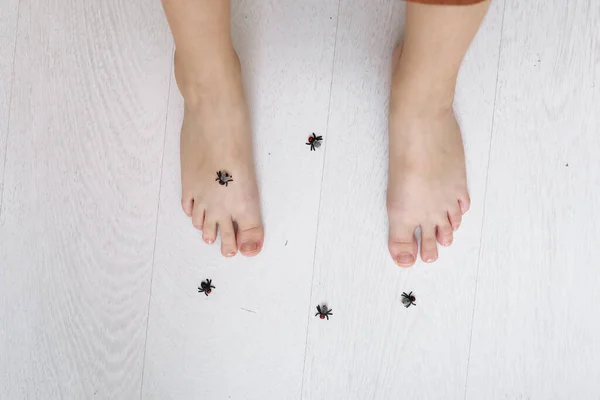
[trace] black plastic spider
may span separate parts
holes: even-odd
[[[310,150],[313,151],[321,146],[322,136],[316,136],[315,133],[312,133],[312,136],[309,136],[308,140],[309,141],[305,144],[310,146]]]
[[[214,180],[217,181],[221,185],[229,186],[228,185],[229,182],[233,182],[232,176],[228,173],[224,171],[217,171],[217,178]]]
[[[211,279],[207,279],[206,281],[201,282],[200,288],[199,286],[198,288],[198,292],[200,293],[204,292],[207,297],[212,291],[215,287],[211,285],[212,281]]]
[[[402,294],[402,301],[403,305],[407,308],[411,306],[412,305],[416,305],[415,300],[416,302],[416,297],[412,294],[413,292],[412,291],[408,294],[407,295],[404,291]]]
[[[316,316],[318,315],[320,319],[325,319],[326,317],[328,321],[329,320],[329,316],[332,316],[332,309],[328,309],[327,305],[321,305],[323,306],[317,305],[316,307],[318,312],[314,315]]]

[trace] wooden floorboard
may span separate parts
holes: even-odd
[[[578,0],[567,3],[557,0],[526,2],[507,0],[502,45],[487,198],[478,281],[468,384],[467,399],[597,399],[600,392],[600,322],[595,311],[600,301],[600,276],[596,241],[600,234],[600,158],[600,84],[600,4],[592,1]]]
[[[158,194],[171,60],[172,41],[159,3],[140,1],[69,2],[69,7],[57,0],[21,0],[10,116],[0,234],[0,399],[134,399],[140,396],[144,344],[157,211]]]
[[[182,212],[179,155],[179,133],[182,117],[182,100],[173,83],[166,142],[143,393],[145,399],[191,398],[222,399],[298,399],[300,395],[313,262],[324,151],[311,152],[305,144],[311,132],[322,133],[326,130],[338,5],[337,0],[274,3],[273,2],[243,1],[233,3],[232,29],[243,68],[247,95],[253,118],[254,145],[266,236],[263,252],[252,260],[239,255],[230,260],[220,255],[220,241],[210,247],[202,242],[201,235]],[[211,278],[216,288],[209,297],[198,293],[197,288],[201,281]]]
[[[19,4],[19,0],[6,0],[2,6],[3,10],[0,16],[0,216],[2,212],[2,191],[4,180],[4,171],[6,144],[9,126],[10,102],[13,80],[14,55],[16,39]]]
[[[464,138],[472,206],[449,249],[441,249],[439,262],[404,270],[395,266],[388,255],[385,201],[387,174],[387,109],[392,51],[401,36],[404,3],[392,0],[233,1],[232,32],[243,65],[266,234],[264,250],[257,258],[222,259],[218,244],[207,247],[180,208],[179,140],[183,103],[172,75],[173,42],[159,2],[111,0],[106,1],[6,0],[0,15],[0,278],[0,399],[25,399],[344,399],[593,400],[600,394],[600,326],[595,311],[600,300],[596,238],[600,235],[600,85],[600,3],[588,0],[495,1],[462,66],[454,105]],[[311,132],[324,136],[323,146],[312,153],[304,143]],[[334,309],[329,322],[314,317],[316,305],[324,302]],[[399,298],[404,290],[417,295],[417,306],[405,310]],[[197,293],[198,284],[210,277],[216,287],[209,298]]]
[[[439,261],[431,265],[420,263],[408,270],[397,267],[390,258],[387,248],[387,218],[385,208],[387,173],[387,106],[391,72],[391,54],[399,40],[403,18],[400,3],[393,1],[379,1],[376,7],[356,0],[342,2],[338,33],[330,120],[319,224],[312,303],[328,302],[336,316],[327,322],[312,318],[310,324],[303,393],[305,399],[383,399],[402,398],[425,399],[435,398],[458,399],[464,394],[469,340],[482,217],[492,120],[503,4],[499,1],[494,4],[465,61],[459,81],[456,106],[465,141],[469,174],[469,184],[473,205],[456,236],[452,248],[441,250]],[[418,306],[407,309],[402,306],[400,294],[415,291]]]

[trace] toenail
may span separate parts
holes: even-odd
[[[447,246],[446,247],[451,245],[453,241],[451,240],[453,239],[448,239],[442,243],[443,246]]]
[[[400,254],[397,258],[397,262],[402,265],[411,265],[413,262],[414,264],[415,259],[413,255],[408,253],[402,253],[404,254]]]
[[[211,239],[205,239],[205,242],[208,244],[212,244],[214,241]]]
[[[431,263],[435,261],[437,259],[434,257],[428,257],[430,258],[426,258],[424,261],[427,263]]]
[[[226,256],[227,257],[233,257],[235,254],[235,252],[231,251],[227,253]]]
[[[250,252],[254,251],[258,248],[258,244],[255,242],[244,242],[241,247],[241,251],[246,252]]]

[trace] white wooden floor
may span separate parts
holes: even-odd
[[[0,399],[158,399],[335,399],[486,399],[600,399],[600,2],[593,0],[495,0],[462,68],[455,105],[464,135],[473,205],[451,248],[442,250],[439,262],[406,270],[395,267],[387,253],[387,224],[384,204],[387,161],[386,116],[391,52],[401,33],[404,5],[396,0],[235,0],[231,24],[245,70],[267,237],[263,253],[255,258],[222,259],[217,247],[205,246],[180,207],[178,132],[182,116],[182,101],[172,77],[173,42],[158,0],[0,0]],[[309,153],[304,143],[311,131],[324,135],[324,147]],[[314,317],[315,304],[327,301],[335,314],[329,322]],[[217,287],[209,298],[196,293],[199,282],[209,277]],[[405,310],[400,301],[402,291],[415,291],[418,305]]]

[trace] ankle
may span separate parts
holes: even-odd
[[[453,113],[453,107],[454,91],[449,91],[443,88],[439,88],[428,86],[424,86],[410,82],[405,82],[393,85],[391,91],[389,112],[391,117],[398,114],[428,117],[441,117]]]
[[[195,54],[191,55],[179,51],[175,51],[174,64],[174,69],[177,85],[185,101],[186,108],[192,108],[199,107],[215,96],[225,93],[234,93],[241,85],[241,69],[239,59],[234,49],[230,47],[215,50],[199,56]]]
[[[452,110],[457,76],[454,74],[449,74],[445,75],[430,68],[420,68],[403,62],[402,57],[393,73],[390,102],[391,109],[397,111],[401,109],[413,112],[442,113],[446,113]]]

